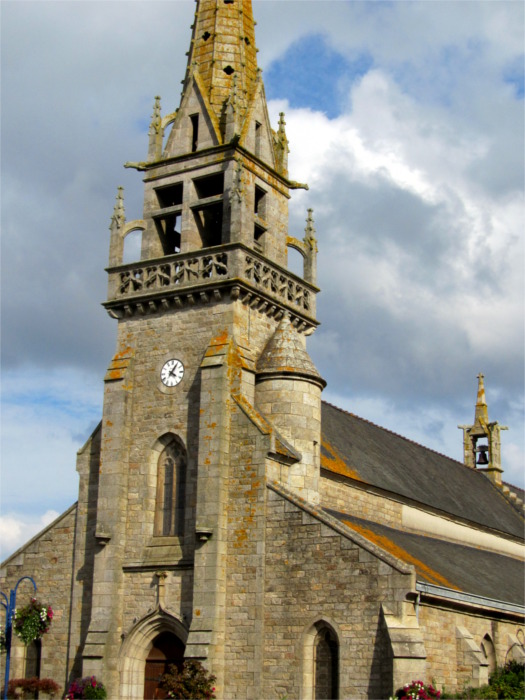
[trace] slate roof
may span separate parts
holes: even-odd
[[[373,543],[409,564],[414,565],[418,581],[452,589],[467,593],[521,605],[525,605],[525,593],[523,581],[524,567],[523,561],[493,552],[433,538],[428,536],[404,532],[373,522],[354,517],[347,514],[329,509],[324,510]]]
[[[524,519],[484,474],[356,416],[323,402],[322,407],[322,440],[321,467],[335,473],[340,474],[473,522],[477,524],[522,538],[524,534]]]

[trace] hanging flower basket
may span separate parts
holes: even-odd
[[[38,600],[32,598],[29,604],[20,609],[16,609],[13,621],[13,632],[27,645],[40,638],[49,630],[53,616],[53,611],[51,606],[41,604]]]

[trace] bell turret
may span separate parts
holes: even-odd
[[[501,466],[501,444],[500,431],[508,428],[500,425],[495,421],[489,422],[488,409],[486,400],[484,382],[484,375],[481,373],[477,375],[478,381],[478,389],[475,410],[474,422],[471,426],[463,425],[457,426],[463,430],[464,442],[464,463],[471,468],[486,472],[490,479],[497,483],[501,483],[501,474],[503,470]]]

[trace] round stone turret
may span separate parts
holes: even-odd
[[[289,467],[285,478],[286,484],[310,502],[317,503],[319,499],[318,484],[320,468],[321,416],[321,393],[326,383],[320,375],[308,354],[305,345],[305,338],[296,331],[290,321],[289,316],[285,315],[272,337],[267,344],[257,363],[256,385],[255,392],[257,407],[280,433],[301,455],[300,462]],[[285,473],[281,469],[280,474],[281,480]]]

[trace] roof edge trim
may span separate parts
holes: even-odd
[[[422,593],[446,599],[477,606],[481,606],[498,610],[515,613],[525,616],[525,606],[489,598],[444,587],[435,584],[425,583],[418,581],[416,583],[416,591]]]

